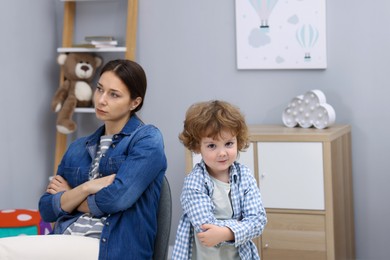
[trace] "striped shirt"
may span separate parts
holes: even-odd
[[[98,218],[94,218],[90,213],[85,213],[78,218],[76,222],[72,223],[64,232],[64,234],[69,235],[74,235],[91,237],[95,238],[100,239],[100,238],[106,217]],[[94,159],[92,163],[91,168],[89,174],[89,180],[95,179],[101,177],[98,170],[99,166],[100,160],[105,153],[108,149],[112,142],[113,135],[104,135],[106,136],[101,136],[99,145],[98,150]]]
[[[89,174],[89,179],[95,179],[100,176],[98,171],[100,160],[107,150],[112,143],[112,141],[113,135],[103,135],[105,136],[101,136],[99,145],[98,150],[92,163],[91,168]]]
[[[73,235],[90,237],[100,239],[101,234],[104,224],[106,217],[98,218],[93,218],[89,213],[85,213],[78,218],[76,222],[72,223],[65,231],[64,234],[67,235]]]

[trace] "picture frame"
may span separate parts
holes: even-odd
[[[236,42],[237,64],[237,69],[327,69],[326,44],[326,0],[236,0]]]

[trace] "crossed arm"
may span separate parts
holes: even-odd
[[[202,191],[201,182],[195,176],[188,176],[185,181],[181,198],[181,202],[184,212],[188,217],[195,230],[194,229],[196,235],[203,246],[210,247],[216,246],[222,242],[235,240],[235,235],[232,229],[230,228],[228,223],[238,223],[238,221],[234,219],[223,221],[216,220],[211,210],[212,206],[211,198]]]
[[[211,224],[203,224],[202,226],[201,224],[201,229],[205,231],[197,233],[197,236],[202,245],[208,247],[212,247],[217,245],[222,242],[227,241],[231,241],[235,240],[233,231],[230,228],[226,227],[219,226]]]
[[[241,193],[240,198],[232,199],[232,204],[236,217],[230,219],[222,220],[216,219],[213,213],[213,203],[209,196],[203,180],[196,174],[191,174],[186,177],[181,198],[181,202],[184,212],[189,219],[193,227],[196,234],[203,245],[209,247],[214,246],[222,242],[234,243],[235,247],[241,245],[261,234],[267,221],[265,211],[262,205],[261,196],[254,178],[249,175],[244,175],[248,178],[242,178],[240,186]]]
[[[46,192],[54,195],[59,192],[65,191],[61,197],[61,209],[67,212],[71,212],[76,209],[81,212],[85,213],[90,212],[88,205],[87,200],[86,200],[89,195],[94,194],[111,184],[112,184],[115,178],[115,174],[113,174],[108,176],[88,181],[80,185],[73,188],[67,182],[62,176],[58,175],[54,176],[47,186]]]

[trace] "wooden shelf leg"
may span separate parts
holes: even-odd
[[[57,172],[57,168],[66,150],[67,146],[67,135],[57,132],[56,137],[56,146],[55,151],[54,170],[54,174],[58,173]]]

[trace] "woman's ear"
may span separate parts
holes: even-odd
[[[142,100],[142,98],[140,97],[138,97],[134,99],[131,101],[130,111],[131,109],[131,111],[135,109],[141,104]]]

